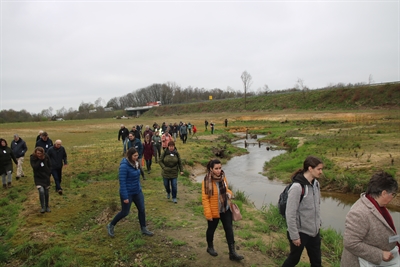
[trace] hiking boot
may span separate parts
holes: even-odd
[[[228,244],[229,248],[229,259],[233,261],[239,261],[244,259],[244,257],[243,256],[236,253],[234,243],[230,243],[232,244]]]
[[[150,231],[145,227],[143,227],[142,226],[141,231],[143,235],[152,236],[154,235],[154,233]]]
[[[214,256],[218,256],[218,253],[214,250],[213,243],[214,242],[210,242],[210,244],[208,241],[208,246],[206,252],[207,250],[207,253],[211,254],[209,255],[216,257]]]
[[[173,203],[177,204],[177,199],[175,198],[173,198]]]
[[[63,192],[60,188],[60,190],[58,190],[58,194],[61,195],[63,194]]]
[[[108,234],[109,236],[114,237],[114,227],[116,226],[109,224],[107,226]]]
[[[43,206],[40,211],[40,213],[45,213],[46,211],[46,210]]]
[[[46,207],[46,212],[51,212],[50,208],[48,207]]]

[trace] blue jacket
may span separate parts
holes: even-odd
[[[139,159],[141,159],[143,155],[143,146],[141,141],[139,140],[141,139],[135,138],[133,141],[133,143],[130,139],[128,142],[128,149],[132,147],[134,147],[137,151],[139,155]]]
[[[139,194],[141,191],[140,176],[140,169],[133,166],[132,165],[126,158],[123,158],[120,164],[119,172],[120,194],[120,195],[123,200],[128,199],[130,195],[132,195]]]

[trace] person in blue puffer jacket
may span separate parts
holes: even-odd
[[[144,201],[144,197],[141,186],[140,179],[140,166],[138,160],[139,154],[135,148],[131,148],[127,151],[126,158],[123,158],[120,164],[119,172],[120,196],[122,209],[113,219],[110,224],[107,225],[108,234],[112,237],[114,237],[114,227],[118,222],[129,214],[132,202],[135,204],[138,210],[138,216],[142,234],[149,236],[154,234],[148,230],[146,226],[145,207]]]

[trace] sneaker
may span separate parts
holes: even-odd
[[[46,212],[51,212],[50,208],[48,207],[46,207]]]
[[[108,234],[109,236],[114,237],[114,227],[116,226],[109,224],[107,226]]]
[[[177,204],[177,199],[175,198],[173,198],[173,203]]]
[[[154,233],[149,231],[146,227],[142,227],[141,230],[141,231],[143,235],[152,236],[154,235]]]
[[[167,193],[167,199],[170,199],[170,193]]]
[[[45,213],[46,211],[47,210],[43,207],[42,209],[41,207],[40,213]]]

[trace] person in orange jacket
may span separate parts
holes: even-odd
[[[202,203],[205,217],[208,223],[208,227],[206,233],[207,249],[206,251],[212,256],[218,256],[218,253],[214,249],[213,243],[214,233],[221,219],[225,232],[226,239],[229,247],[229,259],[237,261],[244,259],[244,257],[236,253],[232,221],[232,213],[228,201],[233,195],[232,191],[228,188],[228,184],[224,172],[221,167],[221,162],[217,158],[208,162],[207,167],[207,173],[202,183]]]

